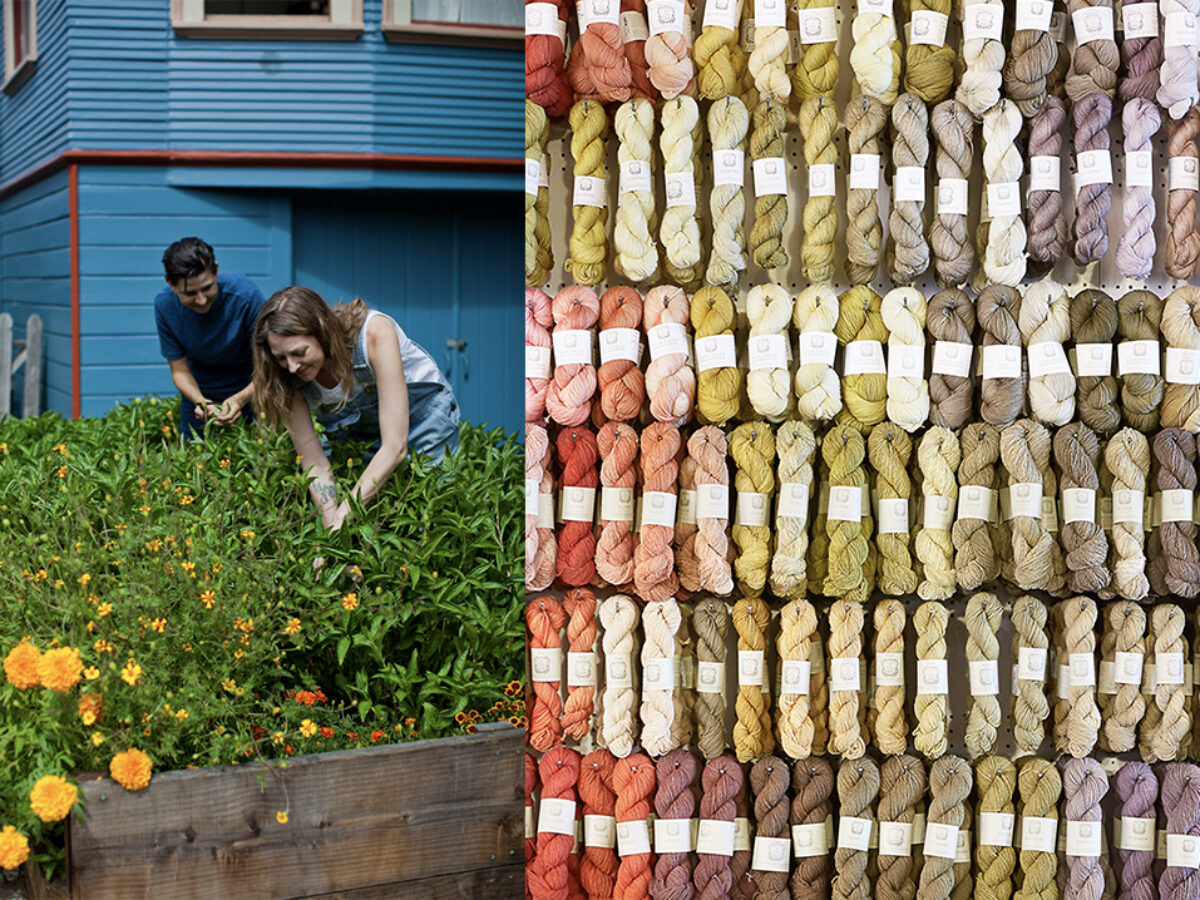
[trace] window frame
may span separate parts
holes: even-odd
[[[419,43],[512,48],[524,48],[524,27],[480,25],[446,24],[433,22],[412,21],[411,0],[383,0],[382,30],[386,41],[398,43]]]
[[[29,26],[30,40],[24,56],[18,61],[14,61],[15,47],[14,11],[16,0],[3,0],[4,26],[4,81],[0,87],[7,96],[13,93],[35,72],[37,60],[37,0],[29,0]]]
[[[187,38],[249,40],[267,40],[274,39],[332,41],[352,41],[358,39],[364,30],[363,13],[363,0],[330,0],[330,18],[293,15],[258,15],[208,14],[204,12],[204,0],[170,0],[170,17],[172,29],[177,36]]]

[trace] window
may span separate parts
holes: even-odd
[[[524,31],[524,6],[522,0],[384,0],[383,30],[386,38],[393,41],[453,43],[500,46],[523,47]]]
[[[22,84],[33,72],[37,57],[36,34],[36,0],[4,0],[5,62],[5,75],[3,89],[9,94]]]
[[[363,0],[171,0],[171,23],[176,35],[192,38],[354,40],[361,34],[363,27]]]

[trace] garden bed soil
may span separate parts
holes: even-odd
[[[480,727],[476,734],[289,758],[283,770],[256,764],[221,766],[156,774],[147,789],[129,793],[105,776],[80,781],[86,807],[82,819],[71,816],[67,833],[68,879],[73,900],[165,900],[345,898],[354,900],[471,898],[494,900],[523,898],[523,731],[506,723]],[[276,820],[282,810],[287,812],[286,824]]]

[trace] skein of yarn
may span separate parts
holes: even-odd
[[[936,164],[938,176],[936,214],[932,223],[929,238],[938,283],[944,287],[956,287],[968,281],[974,260],[974,248],[969,239],[967,229],[968,177],[971,171],[973,155],[973,125],[971,112],[965,104],[957,100],[946,100],[934,107],[930,115],[930,127],[937,145]]]
[[[1002,75],[1005,96],[1013,100],[1026,118],[1034,117],[1047,101],[1047,80],[1058,62],[1059,50],[1053,37],[1049,34],[1051,9],[1038,10],[1042,15],[1025,15],[1017,17]]]
[[[1155,884],[1152,870],[1155,854],[1153,846],[1147,847],[1146,840],[1154,838],[1156,830],[1156,804],[1158,797],[1158,780],[1152,768],[1144,763],[1132,760],[1122,766],[1115,779],[1116,792],[1121,801],[1120,838],[1118,844],[1120,860],[1120,894],[1121,899],[1155,895]]]
[[[645,754],[639,752],[618,760],[614,767],[613,779],[616,796],[615,813],[617,824],[617,843],[620,860],[615,887],[612,894],[613,900],[630,900],[648,897],[653,873],[653,859],[646,822],[651,811],[651,798],[655,789],[655,766]]]
[[[814,631],[810,639],[810,669],[812,674],[810,684],[810,713],[814,726],[813,746],[818,749],[827,748],[829,744],[829,685],[827,676],[825,646],[819,631]]]
[[[754,3],[754,16],[753,47],[748,58],[748,68],[761,99],[786,106],[791,93],[792,85],[786,67],[789,39],[786,29],[786,11],[781,5]]]
[[[954,432],[935,425],[921,438],[917,454],[922,480],[923,509],[921,527],[916,533],[915,550],[923,568],[923,578],[917,588],[918,595],[925,600],[946,600],[954,595],[957,583],[954,566],[955,554],[951,533],[958,494],[956,474],[961,458],[960,444]]]
[[[1086,345],[1111,345],[1117,332],[1117,307],[1112,298],[1104,291],[1090,289],[1079,292],[1071,301],[1070,312],[1072,336],[1076,345],[1078,359],[1088,358],[1080,348]],[[1102,374],[1085,374],[1081,371],[1077,380],[1077,405],[1080,421],[1106,438],[1120,427],[1120,412],[1117,402],[1117,383],[1111,372],[1111,366],[1101,366],[1097,371]]]
[[[542,596],[530,600],[526,607],[525,616],[529,637],[529,644],[535,664],[530,667],[533,677],[533,693],[528,726],[529,744],[535,751],[544,752],[561,743],[563,730],[562,715],[563,708],[559,690],[562,667],[562,639],[560,633],[568,618],[560,602],[552,596]]]
[[[1069,675],[1063,749],[1073,757],[1080,758],[1090,753],[1095,746],[1101,720],[1096,701],[1095,642],[1095,628],[1098,612],[1095,601],[1087,597],[1080,596],[1064,601],[1060,606],[1064,630],[1064,645],[1068,661],[1066,665]],[[1060,675],[1064,666],[1060,662]]]
[[[810,716],[809,694],[811,682],[811,638],[817,627],[817,615],[812,603],[798,598],[787,604],[780,613],[780,627],[777,643],[781,676],[780,694],[776,717],[780,748],[791,758],[802,760],[811,755],[813,748],[814,725]]]
[[[1083,266],[1104,258],[1108,248],[1108,213],[1111,206],[1111,164],[1108,129],[1112,114],[1112,96],[1093,91],[1075,100],[1072,112],[1074,130],[1073,139],[1077,170],[1076,181],[1077,186],[1073,257],[1078,265]],[[1072,5],[1086,5],[1086,0],[1072,0]],[[1096,41],[1085,45],[1089,47],[1106,42]],[[1068,76],[1068,90],[1070,94],[1072,77]],[[1115,85],[1115,64],[1111,75]]]
[[[807,557],[808,589],[811,594],[823,596],[825,580],[828,576],[829,550],[830,541],[829,530],[828,509],[830,493],[829,478],[829,466],[822,453],[817,456],[817,481],[820,486]]]
[[[636,634],[639,617],[638,608],[632,598],[622,595],[615,595],[600,603],[599,616],[602,629],[602,646],[604,657],[604,688],[601,706],[601,722],[598,731],[604,745],[618,758],[627,757],[631,753],[635,736],[637,695],[633,689],[634,653],[636,646]]]
[[[1013,845],[1015,820],[1014,793],[1017,783],[1017,770],[1012,761],[998,755],[988,755],[975,764],[976,791],[979,798],[978,817],[978,845],[975,851],[976,891],[985,900],[1011,897],[1013,872],[1017,858]]]
[[[1094,432],[1084,424],[1076,422],[1059,429],[1053,441],[1054,457],[1061,475],[1062,507],[1061,541],[1066,554],[1069,590],[1076,592],[1097,593],[1107,588],[1111,580],[1111,574],[1107,566],[1108,540],[1097,516],[1099,485],[1097,470],[1099,459],[1099,442]]]
[[[862,652],[862,637],[864,618],[862,603],[850,600],[837,600],[829,610],[830,633],[829,644],[829,751],[849,759],[858,759],[865,753],[866,747],[859,716],[861,684],[859,662]]]
[[[609,130],[608,118],[601,103],[585,99],[577,102],[570,109],[571,154],[574,161],[573,226],[569,241],[569,257],[564,263],[564,269],[572,275],[576,284],[594,286],[605,280],[607,248],[606,227],[608,215],[606,153],[605,139]]]
[[[1070,313],[1071,303],[1063,286],[1057,282],[1046,279],[1030,284],[1025,290],[1021,302],[1019,325],[1027,350],[1030,374],[1028,389],[1031,415],[1042,424],[1061,426],[1071,421],[1075,412],[1076,381],[1062,346],[1070,338],[1071,324]]]
[[[1200,429],[1200,386],[1189,383],[1190,379],[1181,371],[1189,351],[1200,351],[1200,288],[1182,284],[1169,295],[1163,307],[1161,326],[1162,334],[1168,345],[1167,353],[1168,363],[1164,370],[1165,384],[1161,413],[1161,423],[1164,428],[1180,427],[1193,432]]]
[[[951,9],[950,0],[914,0],[906,5],[910,18],[906,38],[904,89],[926,104],[937,104],[948,96],[953,86],[954,72],[957,55],[953,46],[945,43]]]
[[[656,814],[654,844],[657,855],[649,894],[654,898],[672,898],[690,889],[692,880],[691,833],[691,823],[697,807],[695,784],[698,773],[697,761],[687,749],[673,749],[658,759],[656,766],[657,789],[654,804]]]
[[[907,468],[912,452],[912,439],[893,422],[882,422],[873,428],[868,441],[868,452],[871,468],[875,474],[875,486],[879,516],[876,546],[880,561],[878,589],[887,596],[904,596],[915,592],[918,582],[909,545],[910,541],[909,512],[912,490]]]
[[[852,26],[854,44],[849,57],[858,88],[863,96],[879,101],[885,107],[890,107],[896,102],[900,87],[902,53],[891,0],[885,0],[880,4],[857,8]]]
[[[770,586],[776,596],[785,599],[795,599],[803,596],[807,588],[808,513],[814,484],[813,463],[816,451],[816,440],[811,428],[802,422],[790,419],[780,426],[776,435],[776,448],[778,456],[778,499],[775,512],[775,551],[771,561]]]
[[[1022,876],[1021,887],[1014,893],[1014,900],[1036,900],[1058,896],[1055,879],[1057,868],[1055,848],[1058,825],[1057,807],[1062,785],[1061,777],[1053,763],[1045,759],[1026,759],[1019,768],[1018,783],[1021,822],[1019,863]]]
[[[572,92],[566,76],[565,43],[567,4],[562,0],[526,0],[525,65],[525,91],[527,98],[542,107],[550,118],[559,119],[566,115],[572,102]]]
[[[1141,8],[1129,12],[1127,21],[1123,12],[1122,18],[1124,27],[1121,45],[1122,70],[1117,92],[1126,109],[1130,108],[1134,100],[1142,99],[1153,103],[1160,86],[1160,67],[1162,63],[1162,41],[1159,35],[1159,25],[1155,9]],[[1153,113],[1157,118],[1157,108]]]
[[[534,817],[533,795],[538,786],[538,761],[532,753],[526,751],[523,755],[525,783],[525,864],[528,869],[536,856],[537,838]]]
[[[1021,306],[1021,297],[1014,288],[1001,285],[989,285],[977,296],[976,315],[983,336],[980,414],[984,421],[1001,430],[1013,423],[1020,413],[1024,403],[1026,370],[1022,363],[1020,348],[1021,335],[1018,325]]]
[[[583,586],[591,583],[595,577],[595,558],[596,536],[593,530],[595,490],[599,482],[597,467],[599,452],[595,434],[584,426],[561,429],[556,442],[562,486],[561,524],[557,541],[556,576],[561,583],[568,586]]]
[[[552,302],[548,295],[537,288],[527,288],[525,294],[525,353],[526,357],[525,396],[525,422],[530,423],[539,423],[545,420],[545,406],[551,378],[551,353],[552,339],[548,329],[553,322]]]
[[[1150,275],[1156,248],[1154,229],[1156,212],[1152,189],[1153,157],[1152,139],[1160,127],[1159,110],[1150,98],[1134,97],[1126,101],[1122,116],[1125,155],[1129,161],[1126,173],[1126,186],[1122,217],[1124,229],[1117,242],[1116,258],[1119,271],[1126,277],[1146,280]],[[1157,72],[1152,69],[1153,77],[1157,80]],[[1129,83],[1127,77],[1121,84]]]
[[[887,110],[877,98],[865,95],[852,99],[846,108],[844,117],[850,163],[846,200],[846,275],[851,284],[866,284],[873,281],[878,270],[880,251],[883,238],[878,202],[881,165],[881,141],[888,124]],[[881,26],[892,24],[891,19],[873,12],[860,12],[855,19],[856,31],[860,19],[871,18],[878,19]],[[856,38],[855,50],[851,54],[851,62],[860,45]],[[890,0],[883,5],[890,11]]]
[[[597,375],[592,363],[592,347],[595,336],[592,330],[600,315],[600,300],[591,288],[584,286],[567,286],[559,290],[551,304],[555,324],[552,340],[554,348],[554,372],[545,397],[546,411],[552,420],[563,426],[578,426],[587,421],[591,411],[591,402],[597,386]]]
[[[678,474],[677,459],[681,444],[679,429],[666,423],[656,422],[644,428],[641,438],[641,451],[643,515],[639,539],[634,552],[634,582],[638,595],[647,602],[663,601],[674,595],[678,589],[678,580],[675,572],[673,543],[677,497],[676,481]]]
[[[1151,615],[1153,624],[1155,680],[1154,702],[1160,716],[1149,738],[1150,747],[1156,759],[1168,761],[1181,757],[1181,744],[1186,736],[1190,737],[1191,725],[1190,705],[1184,694],[1184,668],[1186,664],[1186,643],[1183,636],[1186,618],[1181,608],[1173,603],[1160,603],[1155,606]]]
[[[1145,712],[1145,701],[1140,691],[1143,669],[1146,623],[1145,612],[1135,603],[1127,600],[1111,604],[1107,607],[1100,681],[1100,702],[1102,727],[1098,737],[1099,746],[1111,752],[1127,752],[1136,746],[1136,729]]]
[[[670,280],[689,289],[695,289],[703,275],[703,250],[699,225],[696,215],[696,154],[702,123],[698,105],[691,97],[683,96],[663,104],[660,139],[665,185],[666,204],[662,217],[659,236],[663,248],[664,268]]]
[[[696,376],[696,400],[698,417],[704,422],[720,425],[737,416],[743,375],[737,365],[734,331],[736,312],[731,298],[719,287],[707,286],[697,291],[691,302],[690,317],[695,336]]]
[[[596,617],[597,602],[594,593],[587,589],[571,589],[564,594],[563,609],[567,617],[568,657],[567,674],[568,693],[562,716],[563,734],[580,742],[590,733],[594,708],[596,666],[594,648],[597,636]]]
[[[903,753],[907,746],[908,732],[905,712],[904,655],[904,631],[907,617],[903,604],[895,598],[881,600],[875,607],[874,620],[876,633],[875,648],[875,690],[874,701],[877,708],[872,730],[875,746],[885,754]]]
[[[861,284],[843,292],[839,298],[839,314],[835,330],[839,343],[844,347],[842,388],[845,404],[837,418],[839,424],[851,425],[865,434],[886,416],[887,373],[882,344],[889,339],[889,333],[882,317],[880,296],[869,287]]]
[[[914,432],[927,421],[930,404],[928,384],[924,376],[926,304],[923,294],[914,288],[894,288],[882,299],[880,309],[882,319],[888,333],[887,417],[908,432]]]
[[[525,193],[525,280],[528,288],[543,284],[553,264],[553,256],[548,219],[548,173],[544,171],[546,165],[545,150],[549,132],[549,126],[545,110],[531,100],[526,100],[525,155],[526,176]]]
[[[1003,608],[996,596],[990,593],[977,593],[968,600],[964,620],[967,630],[966,654],[971,698],[968,711],[964,741],[969,759],[976,760],[994,750],[1001,717],[999,698],[999,642],[997,637],[1003,615]]]
[[[649,23],[650,36],[645,40],[644,53],[650,82],[660,93],[664,101],[674,100],[682,95],[687,95],[689,99],[695,92],[695,69],[690,50],[690,20],[691,4],[685,0],[681,8],[677,5],[657,8]]]
[[[750,235],[750,243],[754,264],[765,270],[786,268],[789,259],[783,236],[787,220],[788,206],[784,133],[786,128],[786,104],[777,100],[763,99],[753,109],[750,142],[755,194],[754,217]]]
[[[1044,474],[1048,473],[1051,445],[1049,432],[1041,424],[1023,418],[1001,431],[1001,459],[1008,474],[1011,517],[1010,523],[1014,565],[1014,583],[1022,590],[1057,590],[1060,585],[1056,578],[1053,556],[1054,537],[1044,526],[1042,515],[1042,497],[1053,496],[1046,491]]]
[[[1180,846],[1171,837],[1186,836],[1194,838],[1200,831],[1200,768],[1190,763],[1171,763],[1164,767],[1161,785],[1161,807],[1166,815],[1166,836],[1168,851],[1174,846]],[[1169,853],[1166,866],[1162,871],[1158,886],[1160,898],[1174,898],[1186,896],[1195,890],[1197,876],[1196,869],[1187,864],[1187,859]]]
[[[756,414],[777,422],[786,412],[791,402],[788,334],[787,327],[791,318],[793,305],[791,299],[782,287],[771,283],[753,286],[746,296],[746,308],[749,325],[748,347],[750,368],[746,380],[747,395]]]
[[[1024,278],[1026,270],[1026,230],[1021,215],[1020,203],[1021,191],[1019,182],[1023,173],[1023,160],[1016,142],[1024,124],[1016,103],[1004,99],[983,115],[983,160],[989,211],[991,218],[985,253],[982,262],[983,272],[989,282],[1012,286],[1018,286]]]
[[[738,635],[738,681],[736,705],[736,719],[733,729],[733,743],[739,762],[749,762],[770,753],[773,748],[768,697],[764,689],[766,685],[764,655],[766,644],[766,632],[770,619],[770,610],[766,603],[759,599],[743,598],[733,605],[732,622]]]
[[[865,570],[869,551],[868,545],[869,529],[864,527],[863,500],[868,485],[863,466],[865,456],[865,445],[860,433],[846,425],[835,425],[826,436],[822,444],[822,454],[829,471],[828,478],[822,480],[830,485],[829,505],[826,526],[828,537],[828,568],[822,592],[827,596],[863,602],[869,594]]]
[[[1200,134],[1200,109],[1193,105],[1181,117],[1173,116],[1168,122],[1168,135],[1167,148],[1169,157],[1167,218],[1169,223],[1164,266],[1170,277],[1187,280],[1191,278],[1200,259],[1200,234],[1196,226],[1197,189],[1192,185],[1200,158],[1195,141]]]
[[[640,711],[642,726],[640,741],[643,749],[652,756],[661,756],[676,747],[671,735],[675,719],[675,708],[673,700],[676,636],[681,624],[680,606],[673,597],[659,601],[647,603],[642,612],[644,640],[641,651],[642,677],[642,701]]]
[[[621,105],[615,113],[613,127],[619,141],[617,157],[620,171],[618,202],[613,235],[614,269],[633,283],[654,279],[659,269],[659,247],[655,236],[658,219],[652,184],[654,163],[653,142],[655,127],[654,105],[646,99],[633,99]]]
[[[910,286],[929,266],[930,249],[925,237],[924,216],[925,195],[925,169],[929,155],[928,114],[922,99],[914,93],[905,93],[898,98],[891,115],[892,159],[895,173],[892,186],[892,203],[886,252],[886,267],[893,283]],[[910,46],[909,74],[913,65],[911,58],[914,51],[927,51],[928,47]],[[948,50],[952,64],[954,54],[952,49],[941,47],[943,51]],[[936,61],[937,57],[925,54],[928,59]],[[915,0],[914,7],[919,9],[920,0]],[[949,72],[945,88],[949,89]],[[940,5],[944,0],[932,0]]]
[[[532,895],[536,897],[567,896],[568,861],[574,842],[576,787],[580,772],[580,755],[574,750],[563,747],[555,747],[546,751],[539,762],[539,772],[541,800],[538,828],[536,856],[525,872]]]
[[[1068,760],[1064,765],[1062,776],[1068,845],[1069,885],[1070,896],[1086,900],[1099,900],[1105,894],[1105,878],[1100,859],[1104,854],[1101,802],[1108,791],[1108,780],[1099,762],[1090,758]]]
[[[959,830],[969,826],[964,807],[973,787],[973,775],[970,765],[962,758],[955,756],[944,756],[932,764],[929,773],[929,787],[930,797],[925,834],[924,859],[916,895],[919,900],[946,900],[951,897],[956,882],[954,867]]]
[[[869,841],[874,825],[876,800],[880,789],[880,773],[875,763],[868,757],[843,759],[837,771],[837,789],[839,804],[839,827],[834,862],[835,873],[831,893],[833,900],[869,900],[873,895],[869,862]]]
[[[1120,341],[1117,350],[1117,369],[1121,384],[1121,410],[1123,421],[1144,434],[1158,429],[1164,387],[1160,364],[1160,351],[1158,340],[1163,311],[1162,301],[1150,291],[1134,290],[1125,294],[1118,302],[1118,326]]]
[[[949,621],[949,612],[941,602],[929,601],[919,606],[913,618],[917,639],[916,644],[917,666],[917,693],[914,705],[915,724],[913,734],[913,742],[916,749],[928,759],[937,759],[945,754],[948,748],[949,708],[949,680],[946,657],[946,632]]]
[[[1197,55],[1193,52],[1194,48],[1184,39],[1178,43],[1164,41],[1161,83],[1156,96],[1159,105],[1167,111],[1171,119],[1178,120],[1200,102],[1200,88],[1197,81],[1198,69]],[[1195,15],[1200,12],[1200,4],[1194,0],[1167,0],[1159,6],[1165,26],[1169,21],[1166,17],[1171,14]],[[1164,31],[1164,37],[1172,34],[1168,26]]]
[[[601,460],[600,482],[601,486],[600,527],[595,546],[595,570],[599,577],[609,584],[620,587],[628,585],[634,580],[634,494],[637,483],[637,471],[638,437],[633,428],[627,424],[610,421],[601,428],[597,437],[597,444]]]
[[[1048,612],[1044,604],[1035,597],[1027,595],[1017,599],[1013,604],[1012,621],[1014,632],[1012,643],[1014,661],[1016,665],[1011,725],[1014,741],[1022,754],[1035,754],[1045,738],[1045,720],[1049,714],[1049,705],[1046,698],[1045,687],[1049,641],[1046,629]]]
[[[621,30],[625,56],[629,63],[631,79],[630,92],[632,98],[646,99],[652,102],[659,99],[659,91],[650,81],[645,53],[645,41],[649,36],[649,24],[647,18],[645,0],[621,0]]]
[[[688,440],[689,457],[695,461],[695,480],[698,497],[696,512],[697,530],[693,545],[693,552],[696,560],[699,589],[722,595],[728,595],[734,587],[729,559],[728,519],[729,501],[729,477],[726,460],[727,444],[724,433],[716,427],[706,426],[697,430]]]
[[[550,453],[549,440],[545,429],[538,425],[527,423],[525,453],[525,546],[526,550],[525,581],[527,589],[542,590],[549,586],[553,579],[555,568],[556,544],[553,539],[553,515],[549,529],[543,528],[539,521],[542,482],[549,476],[545,469]],[[547,529],[551,537],[547,542],[543,540]]]
[[[713,760],[725,752],[726,742],[724,722],[726,709],[724,689],[726,649],[725,639],[729,628],[729,614],[723,601],[707,598],[697,603],[693,616],[693,626],[696,636],[697,680],[697,694],[695,707],[697,731],[697,748],[706,759]]]
[[[791,887],[793,900],[824,900],[830,895],[832,872],[829,838],[832,822],[832,796],[834,788],[834,774],[827,760],[817,757],[810,757],[796,762],[792,776],[792,800],[790,820],[797,861],[792,874]]]
[[[708,759],[701,776],[702,794],[699,806],[698,853],[692,881],[698,897],[708,898],[728,896],[733,884],[731,857],[734,853],[732,835],[722,843],[722,838],[734,824],[736,813],[735,796],[744,789],[744,777],[740,767],[730,755]]]
[[[934,344],[929,382],[930,402],[930,421],[935,425],[955,429],[962,427],[972,415],[972,374],[971,361],[975,323],[975,308],[967,293],[957,288],[945,288],[932,296],[927,304],[926,327]]]
[[[1161,495],[1159,506],[1161,521],[1155,533],[1161,546],[1161,562],[1165,570],[1163,582],[1165,590],[1155,593],[1169,593],[1191,599],[1200,593],[1200,559],[1196,543],[1197,529],[1185,507],[1192,507],[1197,482],[1196,467],[1196,441],[1191,433],[1179,428],[1164,428],[1155,438],[1153,446],[1157,488]]]
[[[832,279],[835,247],[839,222],[838,208],[836,204],[836,164],[839,152],[833,140],[840,125],[831,93],[805,98],[800,108],[799,123],[808,178],[808,194],[802,214],[803,238],[801,249],[802,272],[807,281],[814,283],[826,283]],[[808,48],[798,69],[816,52]],[[817,44],[812,46],[823,48],[831,45]]]
[[[619,863],[615,850],[616,834],[614,774],[616,759],[607,749],[599,749],[586,754],[581,762],[578,784],[578,795],[583,810],[584,832],[584,852],[580,862],[579,881],[588,897],[611,897],[616,881]]]
[[[828,285],[812,285],[802,290],[796,299],[793,314],[793,323],[799,335],[799,357],[795,380],[798,413],[808,422],[820,422],[833,418],[842,408],[841,382],[833,365],[838,342],[837,332],[840,316],[840,301]]]
[[[739,93],[737,57],[743,55],[738,43],[738,22],[736,5],[715,4],[705,4],[701,34],[696,38],[692,49],[697,71],[696,82],[698,94],[702,99],[716,100]]]
[[[705,279],[708,285],[733,288],[747,265],[745,232],[744,155],[750,120],[749,112],[741,100],[726,93],[723,100],[710,105],[707,121],[712,148],[714,180],[709,199],[712,228],[712,244]]]
[[[959,589],[974,590],[995,580],[999,575],[999,561],[992,541],[991,526],[998,516],[997,492],[993,489],[1000,452],[1000,436],[991,425],[980,423],[963,428],[961,443],[961,461],[958,468],[958,496],[957,517],[952,526],[951,535],[955,551],[954,566]]]
[[[643,326],[648,341],[651,361],[646,369],[645,382],[651,415],[660,422],[674,423],[677,427],[685,424],[690,418],[696,391],[695,375],[688,361],[687,327],[691,310],[687,295],[682,288],[666,285],[653,287],[646,295],[643,306]]]
[[[1052,96],[1044,99],[1030,122],[1028,142],[1030,185],[1027,200],[1027,217],[1028,223],[1027,246],[1030,259],[1043,269],[1048,269],[1064,256],[1068,241],[1068,227],[1062,206],[1061,185],[1061,168],[1062,128],[1066,120],[1066,111],[1061,100]],[[1046,34],[1039,32],[1026,32],[1039,34],[1053,51],[1053,41]],[[1018,32],[1014,40],[1019,42],[1022,32]]]
[[[607,419],[626,423],[638,417],[645,395],[644,376],[639,366],[639,340],[638,327],[642,322],[643,306],[640,295],[631,287],[618,286],[607,289],[600,299],[600,323],[599,346],[601,365],[595,372],[600,395],[600,410]]]
[[[763,422],[747,422],[735,429],[729,439],[729,454],[736,467],[735,482],[737,505],[731,534],[738,553],[734,561],[734,573],[740,590],[746,595],[757,596],[766,584],[770,560],[770,544],[769,513],[775,486],[773,467],[775,459],[775,438],[769,426]]]
[[[619,9],[610,4],[586,3],[579,8],[579,37],[573,46],[568,60],[567,75],[577,99],[588,98],[605,103],[622,103],[630,98],[632,83],[631,66],[625,54],[618,16]]]
[[[906,755],[888,757],[881,766],[878,811],[879,845],[876,897],[899,898],[912,895],[916,885],[917,869],[912,850],[914,821],[918,804],[922,802],[926,786],[926,776],[924,764],[918,757]]]
[[[790,803],[787,792],[791,779],[790,771],[785,761],[773,756],[765,756],[756,762],[750,771],[750,782],[754,797],[754,809],[757,828],[755,837],[752,866],[758,886],[758,896],[772,900],[787,900],[790,896],[788,881],[791,858],[789,831]]]

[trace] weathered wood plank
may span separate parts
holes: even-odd
[[[13,349],[12,344],[13,320],[9,313],[0,313],[0,417],[9,414],[11,410],[12,356]]]
[[[378,886],[357,891],[306,897],[302,900],[396,900],[400,898],[407,900],[521,900],[524,895],[524,862],[501,868],[432,878],[398,884]]]
[[[23,418],[35,417],[41,413],[42,337],[43,330],[41,316],[31,313],[27,322],[25,348],[23,352],[25,368],[22,413]]]
[[[91,900],[186,900],[211,897],[281,899],[342,894],[425,879],[434,893],[413,896],[458,896],[435,884],[439,878],[484,872],[483,881],[518,858],[523,846],[523,796],[521,758],[523,732],[507,726],[474,735],[293,758],[281,772],[257,765],[216,767],[156,775],[148,789],[130,794],[104,777],[80,783],[88,809],[82,822],[72,818],[68,830],[68,859],[73,897]],[[288,824],[277,823],[276,812],[287,809]]]

